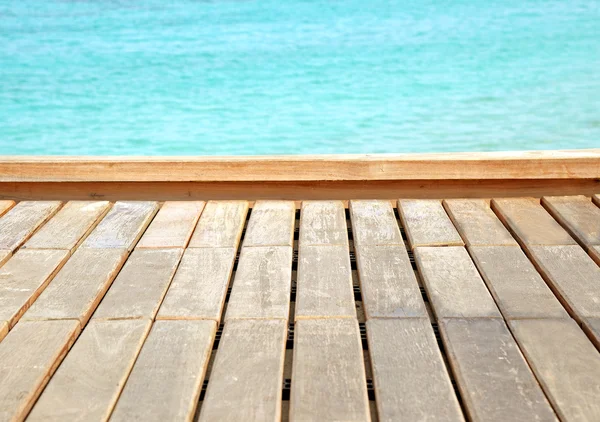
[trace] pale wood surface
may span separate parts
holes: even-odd
[[[295,316],[296,320],[304,318],[330,318],[341,317],[356,318],[356,313],[349,253],[347,245],[325,245],[305,246],[301,244],[299,251]]]
[[[422,420],[433,421],[463,421],[464,419],[430,323],[429,318],[407,318],[403,319],[373,319],[366,322],[378,414],[380,421],[397,421],[401,420],[414,421]]]
[[[422,200],[400,199],[398,202],[398,211],[412,249],[419,246],[461,246],[465,244],[450,220],[443,207],[441,201],[437,200]]]
[[[600,351],[600,318],[586,318],[583,322],[582,326],[584,330],[590,339]]]
[[[472,257],[505,319],[534,318],[569,318],[568,314],[529,260],[519,246],[474,246],[469,248]]]
[[[558,297],[577,320],[588,317],[600,317],[600,267],[578,246],[540,246],[532,247],[530,252],[536,266],[540,272],[545,278]]]
[[[78,249],[67,262],[53,280],[46,288],[22,318],[30,320],[61,319],[79,319],[83,327],[104,295],[126,258],[127,252],[122,249]]]
[[[344,204],[340,201],[303,201],[301,210],[300,221],[299,243],[302,245],[348,245],[348,236]]]
[[[389,201],[379,200],[352,200],[349,205],[353,235],[355,245],[404,245],[393,208]]]
[[[9,323],[6,321],[0,321],[0,341],[2,341],[4,337],[8,334],[9,327]]]
[[[188,247],[224,247],[237,248],[246,219],[249,205],[248,201],[209,201],[206,205]]]
[[[600,264],[600,245],[594,245],[596,246],[592,246],[589,251],[590,255],[599,266]]]
[[[285,345],[287,333],[287,323],[282,320],[231,320],[226,322],[210,377],[206,394],[200,413],[199,422],[216,421],[257,421],[281,421],[281,401]]]
[[[132,318],[141,318],[154,319],[174,275],[182,255],[184,249],[135,249],[105,295],[92,318],[105,319]]]
[[[172,201],[165,202],[140,240],[136,247],[139,248],[185,248],[187,245],[205,206],[205,202],[201,201]]]
[[[15,201],[11,200],[0,200],[0,216],[2,216],[3,215],[15,205]]]
[[[573,320],[565,319],[558,320],[515,320],[509,322],[511,330],[528,362],[558,415],[562,420],[575,421],[595,421],[600,420],[600,355],[581,330]]]
[[[563,227],[565,227],[570,234],[583,245],[587,246],[596,245],[600,245],[600,208],[591,202],[589,197],[581,196],[547,196],[542,199],[542,203],[546,208]]]
[[[466,410],[471,421],[557,421],[555,414],[515,342],[504,321],[491,319],[446,319],[439,322],[441,332],[449,362],[453,369]]]
[[[455,317],[459,318],[480,317],[500,318],[501,316],[485,284],[464,247],[417,247],[415,251],[415,258],[424,284],[437,318]]]
[[[296,321],[295,328],[292,381],[290,403],[290,421],[306,421],[310,420],[321,421],[329,420],[358,421],[369,421],[370,417],[365,375],[358,323],[353,319],[316,319]]]
[[[12,256],[12,251],[10,250],[0,250],[0,266],[4,265]]]
[[[61,201],[23,201],[16,205],[0,218],[0,249],[15,251],[20,246],[43,224],[57,212],[61,205]]]
[[[29,415],[27,421],[107,421],[151,326],[150,320],[119,320],[115,321],[90,321],[50,381]]]
[[[100,219],[108,212],[111,204],[107,201],[70,201],[62,208],[39,230],[25,243],[24,248],[35,249],[62,249],[73,251],[80,243],[94,228]]]
[[[158,203],[151,201],[120,201],[115,203],[113,207],[83,243],[81,248],[105,248],[126,249],[130,252],[158,210]]]
[[[111,421],[129,421],[133,420],[150,421],[159,421],[192,420],[198,401],[217,326],[216,321],[156,321],[137,359],[111,417]]]
[[[10,327],[14,326],[22,315],[38,297],[69,257],[69,252],[62,250],[19,250],[9,262],[0,269],[0,320],[8,321]]]
[[[12,421],[23,420],[60,362],[74,341],[79,332],[79,322],[71,320],[59,321],[21,321],[5,338],[0,344],[0,421]]]
[[[220,321],[226,295],[232,272],[236,251],[232,248],[199,248],[195,249],[187,249],[157,315],[157,319],[212,319]]]
[[[443,201],[445,209],[467,245],[470,246],[479,246],[516,245],[518,244],[491,209],[488,201],[484,199],[447,199]]]
[[[363,304],[366,318],[392,318],[415,317],[426,317],[427,313],[418,284],[407,253],[405,247],[401,245],[391,245],[389,246],[357,246],[355,250]]]
[[[291,280],[292,248],[288,246],[268,246],[266,247],[243,247],[233,284],[227,310],[225,315],[226,319],[241,318],[276,318],[287,319],[289,311]]]
[[[293,236],[295,221],[295,204],[291,201],[257,201],[252,209],[250,220],[249,220],[243,244],[244,247],[259,246],[293,246]]]
[[[571,237],[549,213],[543,208],[538,199],[534,198],[511,198],[509,199],[493,199],[491,204],[493,209],[499,217],[518,239],[523,244],[527,246],[534,245],[565,245],[576,244],[575,240]]]
[[[600,194],[596,194],[592,196],[592,198],[593,202],[597,205],[600,206]]]

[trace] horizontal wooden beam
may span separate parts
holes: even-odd
[[[410,180],[418,181],[469,180],[600,179],[600,149],[589,150],[516,152],[416,154],[285,156],[243,157],[139,157],[0,157],[0,182],[222,182],[286,182]]]

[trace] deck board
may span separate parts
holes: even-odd
[[[352,227],[354,243],[356,246],[371,245],[405,245],[403,241],[394,212],[393,208],[389,201],[377,200],[352,200],[349,205]]]
[[[367,333],[373,373],[378,415],[380,421],[416,420],[439,421],[464,421],[459,403],[457,399],[441,354],[438,348],[429,318],[405,318],[403,319],[374,319],[367,321]]]
[[[248,223],[243,245],[244,247],[263,246],[293,246],[293,236],[295,221],[295,203],[291,201],[257,201],[253,207],[251,217]]]
[[[595,346],[600,350],[600,318],[587,318],[583,320],[582,327]]]
[[[97,420],[102,422],[107,420],[122,389],[150,328],[151,322],[147,320],[129,320],[99,321],[93,320],[86,327],[50,381],[29,415],[27,421]]]
[[[542,199],[542,203],[546,208],[561,225],[566,228],[569,233],[584,246],[600,245],[600,208],[593,204],[589,197],[581,196],[569,196],[555,197],[547,196]]]
[[[111,421],[129,421],[133,420],[156,421],[191,420],[195,412],[216,330],[216,321],[156,321],[153,326],[129,376],[112,414]]]
[[[504,322],[499,319],[460,319],[454,318],[440,321],[440,329],[449,360],[456,378],[467,413],[472,421],[523,421],[527,420],[550,421],[557,421],[555,415]]]
[[[340,201],[304,201],[302,205],[300,219],[299,243],[306,246],[319,245],[348,245],[348,236],[344,204]]]
[[[464,245],[463,240],[450,220],[440,200],[416,200],[400,199],[398,202],[398,209],[401,220],[407,234],[409,243],[413,249],[420,246],[460,246]]]
[[[193,234],[189,244],[189,248],[206,247],[212,247],[237,248],[242,232],[245,223],[249,205],[247,201],[209,201],[206,205],[198,222],[196,229]]]
[[[17,204],[0,218],[0,250],[7,250],[14,251],[30,238],[34,232],[57,212],[62,204],[60,201],[24,201]]]
[[[165,202],[140,240],[136,247],[139,248],[185,248],[187,245],[205,206],[205,202],[201,201],[172,201]]]
[[[14,207],[15,203],[15,201],[11,200],[0,200],[0,216],[2,216],[13,207]]]
[[[600,245],[595,245],[597,246],[592,246],[589,251],[590,255],[599,266],[600,264]]]
[[[467,246],[514,246],[518,244],[491,209],[488,201],[484,199],[447,199],[443,201],[444,206],[457,229],[461,235]]]

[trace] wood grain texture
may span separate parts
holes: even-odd
[[[78,319],[83,327],[104,295],[126,259],[127,251],[120,249],[78,249],[67,262],[51,283],[46,288],[22,318],[28,320],[69,319]]]
[[[512,198],[508,199],[492,199],[491,205],[496,214],[511,231],[520,243],[527,247],[531,245],[569,245],[576,244],[575,240],[571,237],[549,213],[543,208],[538,199],[534,198]]]
[[[444,199],[443,204],[450,218],[468,246],[513,246],[518,244],[491,209],[488,201],[484,199]]]
[[[519,246],[473,246],[468,249],[483,278],[505,319],[536,318],[569,318],[568,314],[529,260]]]
[[[231,320],[226,322],[209,380],[208,387],[199,418],[199,422],[218,421],[281,421],[281,402],[285,346],[287,334],[287,323],[282,320]]]
[[[9,322],[9,329],[14,326],[23,314],[34,302],[67,260],[70,252],[62,250],[19,250],[7,264],[0,269],[0,320]]]
[[[589,253],[593,260],[599,265],[600,265],[600,245],[594,245],[596,246],[592,246],[589,250]]]
[[[157,319],[212,319],[218,322],[220,321],[226,295],[230,280],[235,259],[236,251],[232,248],[199,248],[195,249],[186,249],[176,274],[157,315]]]
[[[306,246],[301,244],[299,251],[295,319],[312,318],[334,318],[339,317],[356,318],[356,314],[351,267],[348,247],[344,245],[324,245]]]
[[[9,325],[8,321],[0,321],[0,343],[8,333],[9,329]]]
[[[29,415],[27,421],[107,421],[151,326],[150,320],[120,320],[118,321],[90,321],[50,381]]]
[[[582,327],[594,345],[600,350],[600,318],[587,318],[583,320]]]
[[[353,319],[316,319],[296,321],[293,357],[293,370],[290,403],[290,421],[325,421],[329,420],[350,421],[370,421],[370,416],[360,335],[357,321]]]
[[[408,319],[373,319],[366,322],[377,408],[380,421],[397,421],[401,420],[414,421],[463,421],[462,411],[456,397],[445,365],[428,318],[410,318]]]
[[[464,247],[417,247],[415,251],[415,259],[427,292],[437,318],[464,318],[479,317],[502,318],[485,284]]]
[[[136,248],[131,255],[114,281],[94,314],[93,318],[100,319],[144,318],[153,320],[157,313],[177,268],[184,249],[140,249]]]
[[[35,249],[61,249],[68,250],[72,252],[93,229],[101,218],[108,212],[111,204],[107,201],[70,201],[59,211],[39,230],[25,243],[24,248]]]
[[[600,208],[591,202],[589,198],[582,195],[578,196],[547,196],[542,199],[542,203],[549,212],[581,245],[585,246],[600,245]]]
[[[530,253],[536,267],[548,283],[556,295],[574,318],[579,321],[583,318],[592,317],[600,317],[600,290],[599,286],[600,276],[600,267],[578,246],[536,246],[530,248]]]
[[[440,321],[440,330],[450,365],[453,369],[467,413],[471,421],[557,421],[555,414],[521,353],[510,332],[502,320],[482,319],[448,319]]]
[[[0,250],[0,267],[6,263],[12,256],[12,251],[10,250]]]
[[[61,205],[61,201],[23,201],[16,205],[0,218],[0,249],[14,251],[24,243],[34,232],[57,212]]]
[[[194,416],[216,330],[217,323],[213,321],[156,321],[137,359],[111,417],[111,421],[129,421],[133,420],[154,421],[191,421]]]
[[[243,247],[241,253],[226,314],[226,320],[237,318],[272,318],[287,319],[289,311],[291,280],[292,248],[288,246],[270,246],[266,247]]]
[[[71,320],[59,321],[21,321],[6,337],[0,344],[0,421],[23,421],[46,384],[75,340],[79,332],[79,322]]]
[[[295,221],[295,204],[291,201],[258,201],[254,204],[244,239],[243,246],[247,247],[256,246],[293,246],[293,236]]]
[[[3,215],[15,205],[15,201],[11,200],[0,200],[0,216],[2,216]]]
[[[248,201],[209,201],[206,205],[195,231],[189,244],[189,248],[200,247],[218,247],[237,248],[240,240],[243,228],[245,223],[249,205]]]
[[[389,201],[379,200],[352,200],[349,205],[354,243],[356,245],[404,245],[393,208]]]
[[[465,244],[450,220],[443,207],[441,201],[437,200],[424,200],[400,199],[398,202],[398,211],[410,245],[412,249],[419,246],[461,246]]]
[[[366,318],[389,318],[426,317],[427,313],[418,284],[405,247],[400,245],[391,245],[389,246],[357,246],[355,250],[363,305]]]
[[[558,415],[562,420],[573,421],[593,421],[600,420],[600,355],[574,321],[569,319],[557,320],[516,320],[508,322],[512,332],[528,362]]]
[[[112,208],[95,229],[81,245],[82,248],[89,248],[93,249],[104,248],[124,249],[131,251],[158,210],[158,203],[151,201],[144,202],[140,201],[120,201],[115,203]]]
[[[201,201],[170,201],[165,202],[140,240],[136,247],[139,248],[185,248],[187,245],[205,206],[205,202]]]
[[[348,245],[348,236],[345,209],[344,204],[340,201],[303,201],[300,215],[299,244],[308,246],[311,245]]]

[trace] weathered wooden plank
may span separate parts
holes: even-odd
[[[79,333],[79,322],[71,320],[59,321],[22,321],[8,334],[0,345],[0,421],[14,421],[23,420],[39,395]]]
[[[477,319],[448,319],[439,321],[440,330],[450,365],[453,369],[469,419],[473,421],[523,421],[527,420],[556,421],[556,417],[552,409],[503,320]]]
[[[291,280],[292,248],[288,246],[271,246],[267,247],[243,247],[238,265],[226,314],[226,319],[243,318],[276,318],[287,319],[289,311]]]
[[[344,204],[340,201],[304,201],[301,207],[299,241],[299,245],[348,245],[348,236]]]
[[[235,248],[199,248],[195,249],[186,249],[176,274],[157,315],[157,319],[213,319],[218,322],[220,321],[225,299],[231,276],[236,253]]]
[[[81,245],[82,248],[104,248],[125,249],[131,251],[158,210],[158,203],[150,201],[118,201],[98,225],[96,228]]]
[[[164,203],[160,210],[140,240],[136,247],[139,248],[185,248],[187,245],[205,206],[205,202],[201,201],[172,201]]]
[[[529,260],[519,246],[473,246],[468,249],[472,257],[505,319],[534,318],[569,318],[568,314]]]
[[[9,329],[9,325],[8,321],[0,321],[0,342],[8,333]]]
[[[332,318],[341,317],[356,318],[356,314],[351,267],[348,246],[344,245],[321,245],[307,246],[301,245],[299,251],[295,319],[310,318]]]
[[[140,249],[136,248],[127,261],[101,302],[92,318],[103,319],[142,318],[154,319],[174,275],[182,255],[184,249]]]
[[[125,320],[99,321],[93,320],[87,326],[55,373],[27,418],[28,421],[107,420],[125,383],[151,325],[150,320]]]
[[[111,421],[129,421],[133,420],[158,421],[192,420],[198,401],[217,326],[216,321],[183,321],[156,321],[137,359],[111,417]]]
[[[28,311],[21,318],[28,320],[63,319],[79,319],[83,327],[102,298],[126,259],[127,253],[124,249],[78,249],[67,262],[53,280],[40,295]]]
[[[491,209],[488,201],[484,199],[445,199],[443,204],[455,226],[468,246],[509,246],[518,244]]]
[[[0,216],[2,216],[3,215],[15,205],[15,201],[11,200],[1,200],[0,203]]]
[[[528,362],[558,415],[562,420],[571,421],[595,421],[600,420],[600,355],[574,321],[569,319],[545,320],[532,319],[508,321],[512,332]]]
[[[293,369],[290,404],[290,421],[318,420],[369,421],[370,417],[362,350],[358,322],[353,319],[314,319],[297,321],[295,328]]]
[[[452,317],[462,318],[479,317],[502,318],[486,286],[464,247],[417,247],[415,251],[415,259],[436,315],[438,319]]]
[[[199,421],[203,422],[212,421],[279,421],[281,417],[281,401],[285,347],[287,332],[287,323],[282,320],[231,320],[226,322],[211,374],[205,398],[202,405]]]
[[[441,201],[437,200],[422,200],[400,199],[398,202],[398,211],[412,249],[419,246],[461,246],[465,244],[450,220],[443,207]]]
[[[12,256],[12,251],[10,250],[0,250],[0,266],[4,265]]]
[[[596,194],[592,196],[592,198],[593,202],[597,205],[600,206],[600,194]]]
[[[594,245],[600,245],[600,208],[593,204],[588,197],[582,196],[547,196],[542,199],[542,203],[554,218],[581,244],[587,247]]]
[[[240,240],[243,228],[245,223],[249,205],[247,201],[209,201],[206,205],[195,231],[189,244],[189,248],[202,247],[220,247],[237,248]]]
[[[592,246],[589,251],[590,255],[599,266],[600,264],[600,245],[595,245],[597,246]]]
[[[570,313],[572,317],[579,321],[583,318],[590,317],[600,317],[600,269],[579,245],[573,246],[538,246],[530,247],[530,253],[537,268],[560,300]]]
[[[503,222],[526,248],[531,245],[567,245],[576,244],[575,240],[563,229],[560,225],[541,205],[538,199],[534,198],[509,198],[507,199],[493,199],[491,203],[492,208]]]
[[[404,245],[392,205],[389,201],[377,200],[351,200],[349,206],[353,235],[354,245]]]
[[[81,242],[94,228],[97,223],[106,213],[110,207],[109,201],[70,201],[59,211],[36,233],[27,242],[23,247],[30,249],[62,249],[73,251]]]
[[[295,203],[291,201],[257,201],[252,209],[251,216],[246,231],[243,246],[247,247],[254,246],[293,246],[293,236],[295,221]]]
[[[69,257],[69,252],[64,250],[19,250],[7,264],[0,269],[0,320],[9,322],[9,329],[14,326],[22,315],[38,297]]]
[[[418,284],[407,253],[405,247],[401,245],[390,245],[388,246],[357,246],[355,250],[363,304],[366,318],[393,318],[416,317],[426,317],[427,313]]]
[[[600,318],[586,318],[582,324],[583,329],[586,333],[595,346],[600,350]]]
[[[61,205],[61,201],[22,201],[8,211],[5,215],[0,218],[0,249],[14,251],[26,241],[35,231],[39,227],[49,219],[57,212]]]
[[[415,421],[419,420],[436,421],[463,421],[462,411],[456,397],[445,365],[428,318],[403,318],[399,319],[371,319],[366,322],[367,333],[379,421],[396,421],[400,420]]]

